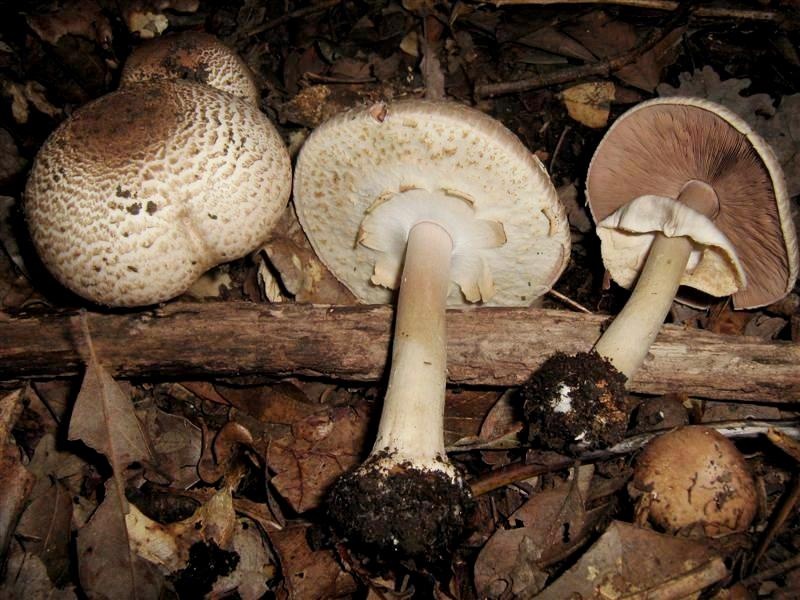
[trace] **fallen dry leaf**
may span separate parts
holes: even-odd
[[[562,91],[561,95],[570,116],[577,121],[591,128],[601,128],[606,126],[610,112],[610,106],[615,96],[615,87],[613,83],[605,81],[580,84],[569,87]]]
[[[277,271],[284,289],[293,296],[296,302],[303,303],[330,304],[356,304],[355,298],[330,272],[317,257],[301,228],[292,207],[289,206],[274,229],[272,234],[265,244],[264,249],[271,263]]]
[[[58,444],[55,434],[48,433],[44,435],[37,445],[27,469],[36,477],[36,483],[30,497],[35,498],[44,493],[51,485],[51,479],[60,482],[68,489],[70,493],[76,496],[80,495],[84,476],[84,470],[87,465],[84,460],[74,453],[63,451],[58,448]]]
[[[26,167],[27,162],[24,158],[20,156],[15,140],[6,129],[0,128],[0,185],[4,186],[11,182]],[[5,246],[5,239],[0,238],[3,242]]]
[[[464,442],[479,441],[478,437],[485,418],[503,394],[494,390],[474,390],[468,389],[458,390],[446,389],[446,408],[444,420],[444,430],[445,442],[448,446]]]
[[[21,518],[14,534],[24,541],[25,551],[38,556],[46,568],[51,581],[58,586],[66,584],[70,576],[70,550],[73,510],[73,495],[62,483],[45,478],[47,488],[32,498]],[[37,484],[42,485],[42,479]]]
[[[35,480],[34,476],[28,472],[21,462],[21,453],[15,444],[0,441],[0,489],[2,493],[0,497],[0,556],[4,555],[8,547],[17,522],[27,501]]]
[[[351,575],[343,571],[330,550],[312,550],[307,543],[307,525],[297,524],[280,531],[269,532],[269,537],[278,555],[284,580],[283,585],[289,598],[308,600],[324,600],[345,596],[357,591],[357,584]]]
[[[543,600],[562,600],[569,597],[580,597],[584,599],[597,599],[630,597],[643,598],[683,598],[690,597],[727,576],[727,570],[721,558],[702,544],[636,527],[626,523],[614,521],[600,538],[579,560],[576,564],[543,591],[537,598]]]
[[[356,406],[333,408],[322,414],[316,414],[296,423],[292,429],[292,435],[274,441],[270,444],[267,455],[267,464],[275,474],[271,481],[273,486],[295,511],[302,513],[319,505],[325,492],[338,476],[358,463],[365,450],[365,438],[369,424],[370,406],[366,403],[361,403]]]
[[[568,35],[551,27],[544,27],[521,37],[516,40],[517,43],[537,48],[555,54],[580,60],[584,62],[592,62],[596,57],[580,43]]]
[[[202,451],[202,435],[201,430],[184,417],[167,413],[152,405],[144,409],[137,410],[136,414],[143,427],[147,439],[152,440],[152,451],[159,475],[166,475],[173,486],[184,489],[188,488],[199,480],[197,467]]]
[[[236,387],[220,385],[214,386],[221,397],[238,409],[263,423],[273,423],[291,425],[315,413],[325,409],[325,407],[311,402],[304,392],[297,386],[289,382],[279,382],[274,384],[261,386],[248,386]]]
[[[7,561],[4,567],[4,576],[0,581],[0,598],[16,599],[27,598],[31,599],[64,600],[77,600],[76,596],[72,586],[68,586],[63,589],[59,589],[50,581],[46,568],[39,557],[22,549],[19,545],[15,544],[7,557]]]
[[[141,425],[135,414],[132,402],[128,395],[99,362],[92,347],[90,339],[86,335],[90,349],[90,355],[80,391],[76,400],[70,420],[68,438],[72,441],[81,441],[107,458],[115,474],[120,476],[129,465],[135,462],[152,463],[153,457],[149,442]]]
[[[197,542],[206,543],[214,542],[219,548],[230,549],[233,540],[236,522],[230,486],[224,486],[202,505],[189,518],[173,523],[161,524],[145,515],[132,503],[125,518],[126,532],[129,537],[131,549],[138,557],[157,567],[162,574],[171,574],[186,567],[190,556],[190,550]]]
[[[32,30],[43,40],[55,46],[64,35],[73,35],[83,37],[94,41],[103,47],[110,47],[112,40],[112,27],[100,6],[93,0],[64,0],[56,10],[48,13],[31,15],[27,17],[27,21]]]
[[[601,511],[586,512],[585,504],[593,471],[591,464],[580,468],[577,481],[566,482],[554,489],[540,492],[534,495],[508,518],[510,529],[498,529],[481,550],[474,567],[475,584],[481,597],[495,598],[510,594],[515,597],[530,597],[541,589],[546,578],[544,568],[550,563],[564,558],[581,544],[588,532],[601,516]]]
[[[653,92],[662,80],[662,74],[666,68],[674,63],[678,56],[678,47],[686,31],[686,26],[674,29],[667,34],[652,48],[643,54],[632,63],[616,71],[613,76],[632,86],[648,92]]]
[[[231,549],[239,555],[239,560],[234,571],[227,576],[217,579],[213,586],[212,591],[215,597],[226,597],[234,592],[243,600],[257,600],[263,597],[268,590],[267,582],[277,576],[277,566],[260,532],[253,522],[246,519],[239,519],[236,523]]]
[[[163,586],[163,578],[154,566],[137,555],[131,545],[126,525],[126,516],[129,512],[129,506],[125,498],[123,490],[118,488],[118,479],[113,477],[106,482],[104,499],[87,524],[77,532],[77,553],[79,576],[82,588],[89,599],[114,600],[119,598],[148,600],[159,597]]]

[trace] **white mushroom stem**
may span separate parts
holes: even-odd
[[[686,237],[670,237],[657,233],[649,251],[646,261],[632,293],[626,304],[593,348],[601,355],[606,358],[627,377],[631,378],[642,364],[668,313],[686,268],[692,248],[692,242]]]
[[[399,294],[393,343],[391,370],[377,437],[372,453],[387,451],[392,455],[392,462],[410,461],[414,466],[451,471],[441,462],[445,456],[443,424],[446,378],[446,345],[445,312],[450,280],[450,270],[453,242],[447,231],[436,223],[424,221],[413,226],[409,233]]]

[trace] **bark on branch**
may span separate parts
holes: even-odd
[[[206,377],[257,374],[322,376],[354,381],[380,380],[387,365],[393,313],[389,306],[355,306],[266,305],[222,302],[207,304],[172,303],[158,309],[131,313],[88,313],[87,318],[95,348],[101,361],[119,377]],[[676,390],[705,398],[790,402],[800,402],[800,345],[788,342],[767,342],[757,338],[719,335],[704,331],[665,325],[643,367],[629,385],[633,391],[658,394]],[[505,386],[519,384],[551,354],[557,350],[571,353],[589,349],[598,337],[606,317],[553,310],[508,308],[474,308],[448,311],[448,377],[451,384]],[[37,313],[0,314],[0,380],[69,376],[83,372],[82,347],[77,311]]]

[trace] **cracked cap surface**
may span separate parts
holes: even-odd
[[[219,263],[238,258],[260,246],[289,199],[292,167],[281,137],[265,116],[249,103],[200,84],[162,81],[134,84],[82,106],[47,139],[36,158],[25,191],[24,212],[35,247],[46,266],[63,285],[95,303],[114,306],[147,305],[172,298],[184,291],[205,271]]]

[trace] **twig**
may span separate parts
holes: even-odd
[[[800,477],[796,476],[789,492],[780,505],[768,527],[765,531],[759,543],[754,556],[751,569],[754,569],[767,549],[778,534],[800,499]]]
[[[681,8],[681,2],[670,0],[482,0],[486,3],[498,6],[572,4],[591,4],[614,5],[645,9],[659,10],[671,12]],[[771,22],[782,22],[786,20],[786,16],[779,11],[765,10],[740,9],[736,8],[699,6],[690,9],[690,16],[697,18],[729,19]]]
[[[311,72],[306,72],[303,76],[305,79],[317,82],[331,84],[361,84],[372,83],[378,80],[374,76],[356,78],[340,77],[323,75]]]
[[[588,4],[619,5],[640,8],[644,8],[668,11],[676,10],[680,6],[680,2],[669,0],[483,0],[487,3],[498,6],[515,5],[540,5],[563,4]]]
[[[668,36],[673,30],[673,22],[661,29],[652,30],[644,41],[633,49],[616,57],[599,61],[591,64],[563,69],[544,75],[513,81],[475,86],[475,96],[480,97],[491,97],[499,95],[522,92],[549,86],[558,85],[589,77],[606,77],[632,63],[649,51]]]
[[[289,20],[308,16],[324,11],[341,3],[343,0],[325,0],[307,7],[295,10],[257,26],[245,32],[244,35],[248,37],[256,35],[281,25]]]
[[[551,289],[546,293],[561,302],[571,307],[580,312],[587,314],[593,314],[592,311],[587,308],[581,304],[565,295],[553,289]]]
[[[554,167],[557,158],[563,145],[565,139],[568,134],[571,130],[571,126],[567,124],[562,131],[560,135],[550,161],[548,170],[552,175]]]
[[[564,469],[573,464],[575,459],[565,457],[547,465],[535,464],[513,463],[480,476],[470,482],[471,490],[475,497],[531,477]],[[799,421],[793,420],[780,423],[761,421],[738,421],[711,423],[705,423],[727,437],[753,437],[765,433],[771,428],[777,429],[793,437],[800,437]],[[606,460],[640,449],[652,439],[664,432],[651,432],[629,437],[613,447],[585,453],[579,456],[579,460],[583,463]]]
[[[795,556],[772,567],[751,576],[741,581],[740,584],[747,587],[752,586],[773,578],[800,567],[800,554]]]

